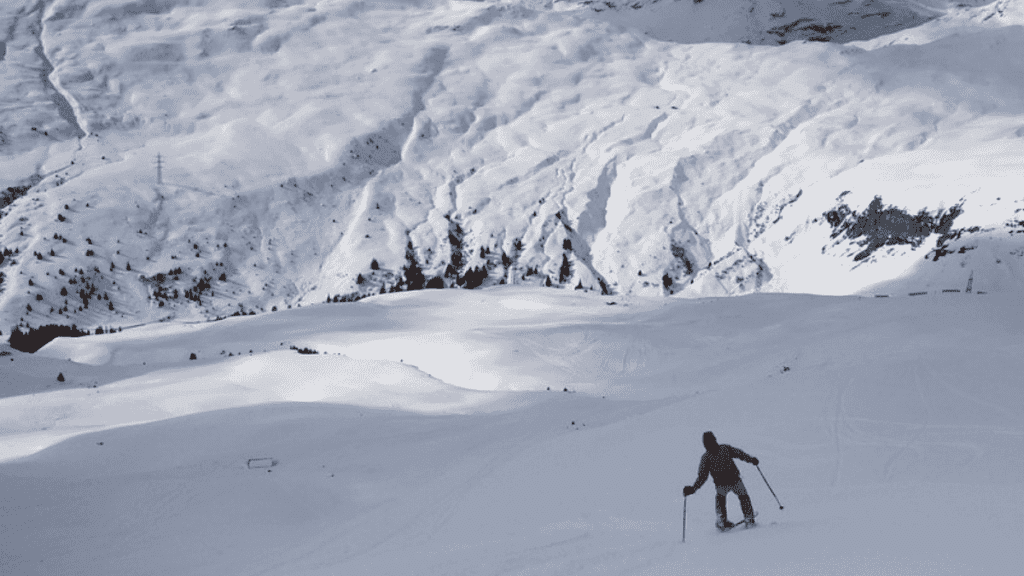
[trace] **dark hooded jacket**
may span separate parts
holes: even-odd
[[[716,486],[730,486],[736,484],[740,479],[740,473],[732,458],[737,458],[753,464],[755,460],[751,456],[739,449],[726,444],[718,444],[713,434],[706,434],[703,439],[706,450],[700,461],[697,481],[693,486],[694,490],[699,489],[706,481],[710,472]]]

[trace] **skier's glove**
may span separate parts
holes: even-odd
[[[754,457],[753,456],[751,463],[756,466],[760,465],[759,464],[759,462],[758,458]]]
[[[695,493],[695,489],[691,486],[685,486],[683,490],[683,492],[684,496],[688,496],[693,494]]]

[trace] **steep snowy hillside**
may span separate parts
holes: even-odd
[[[637,294],[722,295],[761,291],[849,293],[1018,289],[1024,272],[1024,203],[1019,166],[1024,153],[1024,62],[1009,55],[1024,47],[1022,3],[1004,0],[978,7],[896,2],[834,4],[778,0],[785,17],[769,5],[685,0],[603,11],[574,3],[400,2],[13,0],[0,7],[4,57],[0,63],[0,205],[0,331],[16,325],[125,325],[168,317],[209,318],[409,288],[524,283]],[[828,42],[775,42],[774,26],[788,27],[784,40],[797,40],[840,5],[844,11]],[[662,32],[623,14],[654,15]],[[756,8],[749,18],[732,13],[741,5]]]

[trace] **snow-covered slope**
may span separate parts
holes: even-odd
[[[993,291],[1020,288],[1024,250],[1020,162],[1024,152],[1024,64],[1012,55],[1024,45],[1021,2],[1005,0],[979,7],[889,2],[897,16],[835,34],[861,43],[814,42],[757,46],[790,17],[830,10],[825,3],[780,1],[788,16],[743,20],[743,34],[732,33],[734,1],[663,2],[615,11],[568,3],[211,1],[13,0],[0,7],[5,46],[0,75],[5,105],[0,111],[0,244],[6,255],[0,267],[0,330],[19,324],[125,325],[168,317],[205,318],[426,285],[549,284],[631,294],[723,295],[765,290],[838,294],[966,289]],[[619,16],[652,12],[658,24],[678,23],[676,36],[663,36]],[[875,6],[853,1],[843,14],[864,16]]]
[[[350,575],[827,574],[837,576],[893,574],[1006,576],[1024,564],[1020,515],[1024,507],[1024,394],[1020,348],[1024,309],[1016,294],[943,294],[889,299],[767,294],[693,300],[610,296],[533,288],[505,287],[472,291],[421,291],[211,323],[152,325],[115,334],[56,340],[32,356],[0,347],[0,573],[13,576]],[[738,462],[761,523],[756,529],[720,534],[713,528],[713,488],[706,486],[686,501],[686,544],[681,544],[684,502],[681,491],[696,478],[702,432],[706,430],[754,455],[785,509],[781,511],[755,467]],[[729,496],[730,517],[739,518],[738,502]]]

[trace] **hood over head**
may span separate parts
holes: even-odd
[[[703,434],[703,443],[707,451],[713,451],[718,448],[718,444],[717,440],[715,436],[712,431],[708,431]]]

